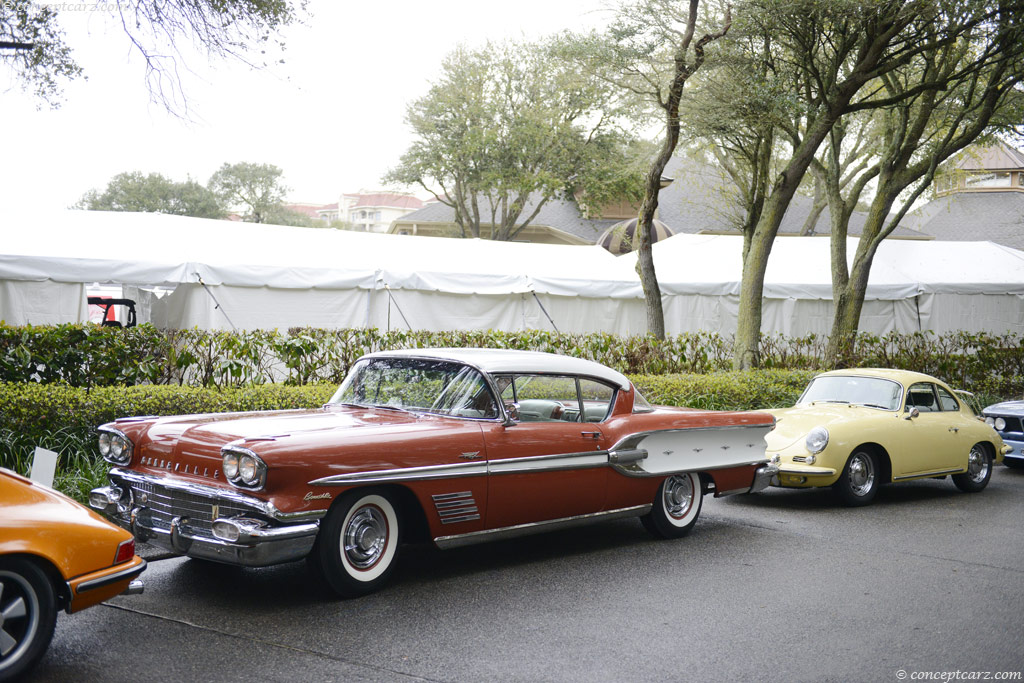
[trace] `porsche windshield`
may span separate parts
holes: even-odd
[[[498,408],[487,384],[480,372],[473,368],[454,362],[415,358],[373,358],[360,360],[352,369],[329,403],[333,405],[351,405],[383,407],[464,417],[492,419],[499,416]]]
[[[822,376],[814,379],[808,386],[797,404],[804,405],[812,403],[839,403],[860,405],[894,411],[899,409],[902,393],[902,385],[893,381],[879,378],[858,376]]]

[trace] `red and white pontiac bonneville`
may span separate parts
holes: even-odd
[[[544,353],[478,349],[421,349],[372,353],[359,360],[328,404],[315,410],[125,418],[100,427],[99,450],[111,464],[110,485],[93,491],[89,503],[143,540],[192,557],[248,566],[263,566],[306,558],[337,594],[350,597],[374,591],[389,577],[400,541],[428,539],[445,548],[617,517],[639,516],[650,533],[666,538],[683,537],[695,524],[705,492],[717,496],[761,490],[777,471],[765,456],[765,435],[775,424],[770,414],[651,407],[624,375],[591,361]]]

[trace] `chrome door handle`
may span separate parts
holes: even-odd
[[[601,432],[591,432],[583,431],[580,436],[587,437],[591,438],[597,441],[601,436]]]
[[[959,431],[959,428],[955,427],[950,427],[949,430],[950,431],[955,433]]]

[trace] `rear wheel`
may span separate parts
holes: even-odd
[[[393,568],[399,541],[399,519],[394,504],[386,493],[372,489],[351,491],[338,500],[330,509],[319,533],[311,562],[333,591],[345,598],[357,597],[377,590],[384,584]]]
[[[702,489],[699,476],[695,473],[685,473],[671,476],[664,480],[658,490],[651,512],[641,518],[641,522],[652,535],[662,538],[679,538],[688,534],[696,522],[702,505]]]
[[[833,486],[833,491],[842,503],[847,506],[860,506],[869,504],[875,498],[880,482],[880,475],[877,457],[873,453],[862,450],[857,450],[849,458],[838,481]]]
[[[984,444],[979,443],[973,446],[968,456],[968,468],[966,473],[953,475],[952,479],[955,486],[963,492],[977,492],[983,490],[987,485],[990,479],[992,471],[992,458]]]
[[[0,559],[0,681],[17,679],[31,668],[44,654],[52,638],[56,620],[56,599],[53,587],[45,573],[35,564],[20,558]]]

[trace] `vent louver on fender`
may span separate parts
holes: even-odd
[[[456,493],[438,494],[432,496],[437,511],[443,524],[479,520],[480,515],[471,491],[465,491]]]

